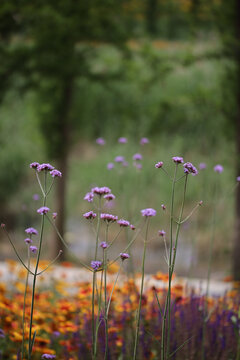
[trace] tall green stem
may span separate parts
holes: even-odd
[[[22,328],[22,360],[24,360],[24,356],[25,338],[25,317],[26,301],[28,285],[29,276],[29,272],[27,270],[27,273],[25,285],[24,297],[23,308]],[[28,245],[28,258],[27,267],[30,268],[30,250]]]
[[[97,229],[96,238],[95,253],[94,259],[96,262],[97,257],[98,247],[99,234],[100,230],[100,221],[101,205],[101,198],[99,195],[99,204],[98,208],[97,221]]]
[[[135,338],[134,349],[133,360],[136,360],[137,356],[137,349],[139,338],[140,321],[141,307],[142,303],[142,299],[144,283],[145,267],[146,249],[148,235],[149,223],[149,219],[148,217],[146,227],[146,231],[144,243],[144,247],[142,261],[142,268],[141,285],[140,292],[139,303],[137,313],[136,331]]]

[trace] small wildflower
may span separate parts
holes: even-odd
[[[135,169],[141,170],[142,168],[142,164],[140,163],[136,163],[133,165],[137,168]]]
[[[61,335],[59,331],[54,331],[53,334],[54,337],[59,337]]]
[[[142,159],[142,155],[138,153],[137,153],[133,155],[133,160],[136,161],[141,161]]]
[[[110,170],[111,170],[115,167],[114,163],[111,162],[107,164],[107,169]]]
[[[140,144],[143,145],[148,144],[149,143],[149,139],[145,137],[143,137],[142,139],[141,137]]]
[[[34,194],[32,198],[33,198],[34,201],[38,201],[39,199],[39,195],[38,194]]]
[[[183,165],[184,169],[184,172],[187,174],[193,173],[191,174],[196,175],[198,174],[198,170],[196,168],[192,163],[188,162]]]
[[[108,200],[106,201],[111,201],[115,199],[115,196],[112,194],[106,194],[105,196],[104,194],[104,199]]]
[[[135,230],[136,228],[134,225],[130,224],[130,226],[131,230]]]
[[[62,177],[62,173],[58,170],[54,169],[55,170],[50,171],[50,175],[55,178],[56,177]]]
[[[6,225],[3,223],[1,223],[1,228],[5,228]]]
[[[105,186],[103,187],[96,187],[92,188],[91,192],[94,194],[96,194],[100,196],[103,195],[111,193],[111,189]]]
[[[207,166],[206,163],[200,163],[199,165],[199,169],[202,170],[206,169]]]
[[[43,354],[42,357],[42,359],[47,360],[49,360],[56,359],[56,355],[48,354]]]
[[[200,202],[199,200],[199,205],[200,207],[203,203],[202,199]]]
[[[151,217],[156,215],[156,210],[151,208],[149,208],[141,210],[142,216]]]
[[[109,223],[112,222],[114,222],[118,220],[118,217],[111,214],[101,213],[100,216],[101,219]]]
[[[50,210],[48,207],[44,206],[40,208],[36,211],[40,214],[43,215],[47,214]]]
[[[183,163],[184,161],[182,157],[174,156],[176,157],[172,157],[172,160],[177,164]]]
[[[90,220],[95,218],[97,215],[97,214],[92,211],[90,211],[88,212],[83,214],[83,217],[87,218],[85,219],[90,219]]]
[[[163,164],[163,162],[161,161],[155,164],[155,168],[162,168]]]
[[[24,240],[26,244],[28,244],[32,243],[32,239],[28,238],[27,238]]]
[[[239,176],[236,178],[237,182],[240,182],[240,176]]]
[[[38,235],[38,231],[34,228],[32,227],[28,227],[30,228],[25,229],[25,232],[28,234],[34,235]]]
[[[116,156],[114,160],[115,162],[119,163],[123,163],[125,160],[123,156]]]
[[[120,137],[118,140],[119,143],[123,144],[127,143],[127,138],[125,137]]]
[[[37,252],[37,247],[35,246],[30,246],[29,248],[32,253],[36,254]]]
[[[94,194],[91,192],[89,192],[85,195],[84,200],[87,200],[88,202],[92,202],[94,197]]]
[[[158,233],[158,235],[164,237],[166,234],[167,233],[163,230],[159,230]]]
[[[219,164],[214,167],[214,171],[218,173],[222,173],[224,169],[222,165]]]
[[[0,338],[5,338],[5,331],[4,333],[3,329],[0,328]]]
[[[102,262],[100,261],[91,261],[91,266],[94,270],[98,270],[102,265]]]
[[[122,164],[123,167],[128,167],[128,165],[129,165],[127,161],[123,161]]]
[[[50,171],[54,170],[54,167],[51,165],[47,163],[42,163],[44,164],[39,164],[37,168],[37,171],[40,172],[46,170],[46,171]]]
[[[126,227],[130,226],[130,222],[126,220],[122,219],[118,220],[117,222],[120,226],[121,227]]]
[[[108,248],[109,245],[104,241],[100,243],[100,247],[104,249]]]
[[[161,204],[162,211],[163,209],[165,211],[166,210],[166,206],[163,204]]]
[[[29,168],[37,169],[40,164],[38,162],[34,162],[29,165],[31,167]]]
[[[100,137],[96,139],[96,143],[101,146],[104,146],[105,144],[105,140],[101,137]]]
[[[130,258],[130,255],[126,253],[120,253],[119,256],[121,257],[122,261],[126,260],[126,259]]]
[[[57,212],[53,212],[52,214],[52,218],[55,220],[57,217]]]

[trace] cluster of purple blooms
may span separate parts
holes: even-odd
[[[92,269],[96,271],[97,270],[102,266],[102,262],[97,260],[95,261],[91,261],[91,267],[94,268]]]
[[[188,162],[184,163],[183,157],[175,156],[171,158],[176,165],[181,164],[183,164],[184,172],[185,174],[189,174],[196,175],[198,174],[198,170],[197,169],[192,163]],[[157,168],[159,169],[163,167],[163,163],[162,161],[155,163],[155,168]]]
[[[50,210],[48,207],[44,206],[42,207],[41,207],[37,210],[37,214],[38,213],[42,215],[46,215]]]
[[[56,356],[51,354],[43,354],[42,357],[42,359],[47,360],[51,360],[56,359]]]
[[[156,216],[156,210],[152,208],[148,208],[141,210],[141,212],[142,216],[149,217]]]
[[[100,218],[108,223],[115,222],[118,220],[118,216],[117,216],[110,214],[105,213],[101,213],[100,216]]]
[[[84,212],[83,217],[87,218],[85,219],[89,219],[92,220],[93,219],[98,215],[92,211],[90,211],[85,213]]]
[[[108,201],[111,201],[115,199],[115,196],[111,193],[111,189],[109,187],[103,186],[105,187],[96,187],[92,188],[90,192],[89,192],[85,195],[84,200],[87,200],[88,202],[92,202],[94,198],[95,195],[102,196],[103,196],[104,199]]]
[[[39,164],[38,162],[34,162],[30,164],[30,168],[37,170],[39,172],[45,171],[49,171],[51,176],[54,178],[57,177],[62,177],[62,173],[58,170],[54,168],[51,164],[47,163],[45,163]]]
[[[28,245],[32,244],[32,238],[31,240],[32,235],[38,235],[38,231],[34,228],[32,227],[28,227],[30,228],[25,229],[25,232],[29,235],[31,236],[27,238],[25,238],[24,242]],[[30,246],[29,247],[30,251],[35,254],[36,254],[38,249],[37,248],[37,247],[32,245]]]

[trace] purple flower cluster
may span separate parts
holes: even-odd
[[[5,334],[3,330],[0,328],[0,338],[5,338]]]
[[[31,167],[29,168],[36,169],[37,169],[40,164],[38,162],[34,162],[29,165]]]
[[[176,164],[180,164],[184,162],[183,158],[178,156],[174,156],[176,157],[172,157],[172,159]]]
[[[25,229],[25,231],[27,234],[34,235],[38,235],[38,231],[34,228],[32,227],[28,227],[30,228]]]
[[[224,169],[222,165],[219,164],[214,167],[214,171],[218,173],[222,173]]]
[[[43,354],[42,357],[42,359],[47,360],[51,360],[56,359],[56,356],[51,354]]]
[[[108,248],[109,245],[104,241],[102,242],[101,242],[99,246],[104,249]]]
[[[50,171],[50,175],[55,178],[56,177],[62,177],[62,173],[58,170],[54,169],[55,170]]]
[[[32,253],[36,254],[37,252],[37,247],[35,246],[30,246],[29,248]]]
[[[101,219],[109,223],[112,222],[114,222],[118,220],[118,216],[117,216],[110,214],[105,213],[101,213],[100,216]]]
[[[92,211],[90,211],[88,212],[83,214],[83,218],[84,217],[87,219],[93,220],[91,219],[93,219],[98,215]]]
[[[85,195],[84,200],[87,200],[88,202],[92,202],[94,197],[94,194],[91,192],[89,192]]]
[[[105,140],[101,137],[100,137],[96,139],[96,143],[101,146],[104,146],[105,144]]]
[[[188,162],[183,165],[184,169],[184,172],[187,174],[193,173],[191,174],[196,175],[198,174],[198,170],[196,168],[192,163]]]
[[[105,196],[104,194],[104,199],[108,200],[106,201],[111,201],[115,199],[115,196],[112,194],[106,194]]]
[[[130,226],[130,222],[126,220],[122,219],[118,220],[117,222],[120,226],[121,227],[126,227]]]
[[[122,144],[126,144],[127,142],[127,138],[125,137],[120,137],[118,140],[119,143]]]
[[[57,218],[57,212],[53,212],[52,217],[54,220]]]
[[[161,161],[155,164],[155,168],[162,168],[163,164],[163,162]]]
[[[136,161],[141,161],[142,159],[142,155],[139,153],[137,153],[133,155],[133,160]]]
[[[47,163],[42,163],[44,164],[39,164],[37,168],[37,171],[40,172],[46,170],[46,171],[50,171],[54,170],[54,168],[51,164]]]
[[[206,167],[207,167],[205,163],[199,163],[199,169],[202,170],[206,169]]]
[[[159,230],[158,233],[158,235],[164,237],[166,234],[167,233],[163,230]]]
[[[237,182],[240,182],[240,176],[239,176],[236,178]]]
[[[141,137],[140,144],[140,145],[144,145],[149,143],[149,139],[145,137],[143,137],[142,139]]]
[[[142,216],[149,217],[156,216],[156,210],[151,208],[147,208],[142,210],[141,211]]]
[[[94,194],[99,195],[99,196],[111,193],[111,189],[105,186],[103,187],[96,187],[92,188],[91,192]]]
[[[123,261],[131,257],[130,256],[130,255],[126,253],[120,253],[119,255],[122,260]]]
[[[44,206],[42,207],[40,207],[37,211],[37,213],[42,214],[40,215],[44,215],[47,214],[50,210],[48,207]]]
[[[111,170],[115,167],[114,163],[111,162],[107,164],[107,169],[110,170]]]
[[[114,160],[115,162],[120,163],[124,163],[125,160],[123,156],[116,156]]]
[[[161,206],[162,210],[166,210],[166,206],[163,204],[161,204]]]
[[[28,238],[24,238],[26,239],[24,240],[26,244],[28,244],[32,243],[32,239]]]
[[[102,266],[102,262],[100,261],[96,261],[98,260],[94,261],[91,261],[91,267],[95,270],[97,270]]]

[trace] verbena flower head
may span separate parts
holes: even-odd
[[[199,165],[199,169],[202,170],[206,169],[207,166],[206,163],[200,163]]]
[[[55,178],[56,177],[62,177],[62,173],[58,170],[54,169],[55,170],[50,171],[50,175]]]
[[[130,226],[131,230],[135,230],[136,228],[134,225],[130,224]]]
[[[91,189],[91,191],[92,193],[100,196],[111,193],[111,189],[105,186],[103,187],[95,187]]]
[[[110,214],[105,213],[101,213],[100,216],[100,218],[108,223],[117,221],[118,220],[118,216],[117,216]]]
[[[163,204],[161,204],[161,208],[164,210],[166,210],[166,206]]]
[[[57,212],[53,212],[52,214],[52,218],[55,219],[57,218]]]
[[[118,140],[118,141],[120,144],[124,144],[127,143],[127,138],[125,137],[120,137]]]
[[[94,194],[91,192],[89,192],[85,195],[84,200],[87,200],[88,202],[92,202],[94,197]]]
[[[31,167],[29,168],[37,169],[40,164],[38,162],[34,162],[29,165]]]
[[[39,195],[38,194],[34,194],[32,198],[33,198],[34,201],[38,201],[39,199]]]
[[[196,175],[198,174],[198,170],[196,168],[192,163],[188,162],[183,165],[184,169],[184,172],[187,174],[193,173],[191,174]]]
[[[141,210],[141,212],[142,216],[149,217],[156,216],[156,210],[151,208],[149,208]]]
[[[27,238],[24,240],[26,244],[28,244],[32,243],[32,239],[28,238]]]
[[[142,159],[142,155],[139,153],[137,153],[133,155],[133,160],[136,161],[141,161]]]
[[[28,227],[30,228],[25,229],[25,231],[27,234],[34,235],[38,235],[38,231],[34,228],[32,227]]]
[[[143,137],[142,139],[141,137],[140,144],[143,145],[148,144],[149,143],[149,139],[145,137]]]
[[[104,194],[104,199],[108,200],[106,201],[111,201],[115,199],[115,196],[112,194],[106,194],[105,196]]]
[[[111,162],[107,164],[107,169],[110,170],[111,170],[115,167],[114,163]]]
[[[158,233],[158,235],[164,237],[166,234],[167,233],[163,230],[159,230]]]
[[[40,172],[46,170],[46,171],[50,171],[54,170],[54,168],[51,164],[47,163],[42,163],[44,164],[39,164],[37,168],[37,171]]]
[[[121,227],[126,227],[130,226],[130,222],[126,220],[122,219],[118,220],[117,222],[120,226]]]
[[[104,241],[100,243],[100,247],[104,249],[108,248],[109,245]]]
[[[40,214],[43,215],[47,214],[50,210],[48,207],[44,206],[42,207],[41,207],[36,211]]]
[[[130,255],[126,253],[120,253],[120,255],[119,253],[120,257],[122,260],[123,261],[130,258]]]
[[[29,248],[32,253],[36,254],[38,249],[37,248],[36,246],[30,246]]]
[[[163,164],[163,162],[161,161],[155,164],[155,168],[162,168]]]
[[[91,267],[95,270],[97,270],[102,266],[102,262],[100,261],[96,261],[98,260],[94,261],[91,261]]]
[[[236,178],[237,182],[240,182],[240,176],[239,176]]]
[[[133,165],[137,168],[135,169],[141,170],[142,168],[142,164],[140,163],[136,163]]]
[[[0,338],[5,338],[5,331],[4,333],[3,329],[0,328]]]
[[[183,158],[178,156],[174,156],[176,157],[172,157],[172,159],[176,164],[180,164],[184,162]]]
[[[129,165],[127,161],[123,161],[122,164],[123,167],[128,167],[128,165]]]
[[[119,163],[123,163],[125,160],[123,156],[116,156],[114,160],[115,162]]]
[[[105,140],[101,137],[100,137],[96,139],[96,143],[101,146],[104,146],[105,144]]]
[[[90,211],[88,212],[83,214],[83,217],[87,218],[85,219],[90,219],[90,220],[95,218],[97,215],[97,214],[92,211]]]
[[[224,169],[222,165],[219,164],[214,167],[214,171],[218,173],[222,173]]]
[[[57,359],[56,358],[56,356],[51,354],[43,354],[42,357],[42,359],[47,360]]]

